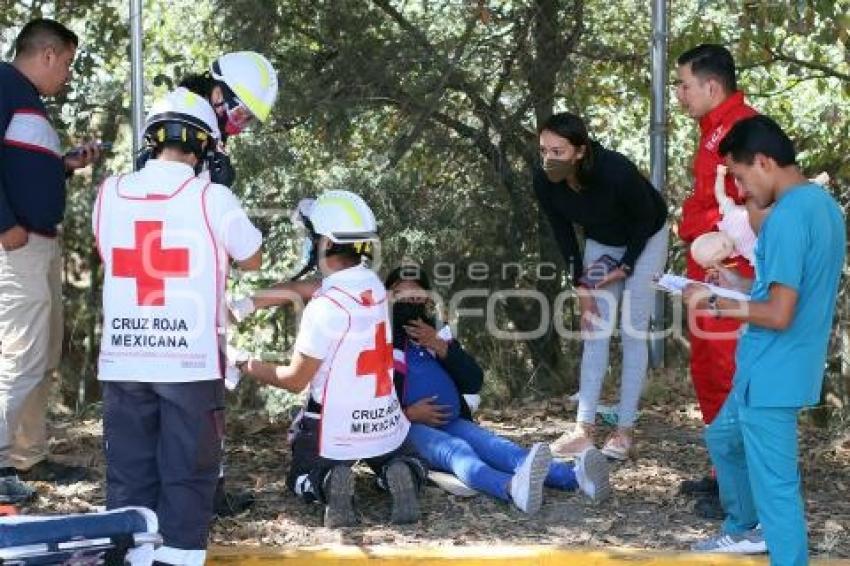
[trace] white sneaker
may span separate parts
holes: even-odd
[[[695,543],[691,546],[691,550],[695,552],[712,553],[751,554],[762,554],[767,552],[767,547],[760,525],[756,527],[738,535],[723,534],[722,533]]]
[[[516,470],[510,482],[510,495],[515,506],[525,513],[532,514],[538,512],[542,504],[544,482],[547,475],[552,458],[548,445],[544,443],[535,443],[524,460]]]
[[[603,453],[591,446],[575,457],[574,471],[580,490],[584,493],[595,503],[601,502],[608,499],[612,492],[609,478],[610,468],[607,459]]]

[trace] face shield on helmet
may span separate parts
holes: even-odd
[[[309,217],[316,199],[310,198],[305,198],[300,200],[296,207],[290,215],[290,219],[296,231],[299,244],[299,259],[296,265],[296,273],[290,280],[298,280],[317,266],[317,242],[318,236],[315,232]]]
[[[258,53],[247,51],[224,54],[213,63],[210,70],[213,78],[220,82],[224,97],[224,113],[222,117],[223,127],[226,135],[236,135],[250,125],[255,119],[264,122],[268,118],[277,96],[278,86],[276,73],[268,59]]]

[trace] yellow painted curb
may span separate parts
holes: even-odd
[[[388,546],[362,547],[341,545],[278,550],[250,547],[215,547],[210,550],[207,562],[209,566],[242,565],[272,566],[278,564],[289,566],[335,565],[352,566],[359,564],[396,566],[446,563],[455,566],[555,566],[768,566],[767,557],[744,557],[721,555],[663,554],[631,549],[606,550],[572,549],[551,546],[493,547],[392,547]],[[850,566],[850,560],[814,560],[812,566]]]

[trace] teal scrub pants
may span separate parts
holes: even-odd
[[[807,533],[798,462],[797,419],[799,408],[748,407],[743,392],[736,386],[728,397],[717,417],[705,430],[706,443],[717,473],[721,503],[727,515],[722,530],[728,534],[739,534],[761,523],[769,553],[771,566],[802,566],[808,564]]]

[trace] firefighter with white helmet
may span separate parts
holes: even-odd
[[[104,268],[103,301],[103,330],[98,371],[104,394],[104,432],[107,467],[107,507],[144,506],[156,511],[164,544],[155,553],[155,561],[167,564],[203,565],[221,456],[223,425],[223,393],[221,339],[225,332],[224,284],[229,258],[242,270],[258,270],[261,262],[261,236],[228,188],[197,176],[197,170],[220,136],[216,116],[207,100],[181,87],[155,102],[145,124],[145,136],[152,156],[138,172],[106,178],[100,188],[93,212],[93,228]]]
[[[278,365],[245,358],[234,361],[242,373],[260,382],[297,393],[309,387],[309,400],[292,442],[292,461],[287,478],[287,486],[305,501],[317,501],[325,505],[324,522],[326,527],[348,526],[356,522],[352,499],[353,489],[352,464],[361,459],[373,469],[381,486],[389,491],[393,500],[390,523],[407,523],[417,521],[420,513],[418,493],[426,473],[425,466],[406,440],[409,424],[400,406],[394,385],[391,333],[386,290],[378,277],[363,261],[372,255],[378,236],[374,214],[362,198],[348,191],[327,191],[314,202],[309,216],[320,270],[323,276],[320,287],[303,311],[291,361],[288,365]]]
[[[238,134],[255,120],[262,123],[268,120],[278,94],[278,81],[276,71],[267,58],[251,50],[222,54],[212,63],[208,72],[188,75],[181,80],[179,85],[187,88],[209,100],[217,116],[223,143],[231,136]]]
[[[200,167],[202,174],[214,182],[230,187],[235,182],[235,172],[226,151],[226,142],[229,137],[240,133],[254,121],[266,122],[277,98],[278,82],[276,73],[270,62],[261,54],[249,51],[241,51],[222,55],[213,62],[207,73],[189,75],[180,80],[179,87],[185,88],[206,99],[213,108],[219,133],[217,146],[210,147],[206,158]],[[136,169],[141,168],[150,156],[150,148],[145,148],[136,158]]]
[[[223,108],[226,119],[223,132],[226,136],[238,134],[255,119],[263,123],[267,120],[277,98],[278,84],[276,73],[272,65],[263,55],[250,51],[242,51],[221,55],[211,66],[211,75],[221,85]]]

